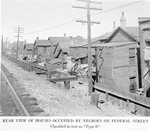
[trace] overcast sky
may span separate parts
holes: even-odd
[[[86,10],[80,9],[72,8],[72,5],[81,6],[86,6],[86,2],[80,2],[76,0],[1,0],[1,33],[4,37],[4,38],[8,37],[11,42],[16,41],[15,35],[16,35],[13,31],[14,27],[19,27],[24,28],[24,33],[20,39],[25,40],[26,39],[28,43],[33,43],[37,36],[41,39],[46,39],[50,36],[63,36],[65,32],[67,36],[74,36],[80,35],[87,39],[87,25],[82,25],[82,23],[76,22],[77,18],[82,18],[82,20],[86,20]],[[120,22],[121,12],[124,12],[126,20],[126,26],[131,27],[138,27],[138,17],[150,17],[150,0],[141,0],[143,1],[137,0],[91,0],[96,1],[102,2],[102,5],[96,4],[91,4],[91,7],[97,7],[102,8],[102,11],[91,11],[91,14],[96,14],[91,16],[91,21],[98,21],[102,24],[96,25],[91,26],[91,30],[92,38],[104,34],[104,33],[112,31],[113,27],[113,22],[115,20],[116,26],[120,26]],[[124,5],[129,5],[124,7],[117,9],[113,9]],[[131,5],[127,4],[135,3]],[[111,9],[115,10],[107,11]]]

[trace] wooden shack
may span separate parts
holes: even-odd
[[[32,55],[33,47],[33,43],[26,43],[24,46],[23,54],[28,55]]]
[[[56,36],[56,38],[52,37],[53,38],[49,37],[48,40],[36,40],[34,44],[33,51],[32,55],[34,56],[32,57],[37,56],[38,61],[41,62],[45,62],[47,58],[48,59],[51,60],[53,58],[58,58],[63,59],[67,56],[65,55],[69,55],[69,48],[71,45],[71,41],[67,41],[69,40],[67,38],[65,43],[65,40],[62,39],[58,39],[58,41]],[[60,41],[62,40],[62,42]]]
[[[137,48],[139,47],[137,42],[110,42],[106,44],[100,44],[92,45],[92,47],[95,47],[96,51],[96,70],[97,82],[102,84],[100,85],[103,86],[108,86],[112,88],[121,88],[119,89],[128,92],[132,92],[133,90],[131,86],[133,85],[137,87],[134,88],[138,88],[138,75],[137,56]]]
[[[38,62],[45,62],[48,57],[53,56],[51,55],[57,45],[57,43],[53,43],[53,45],[52,47],[51,41],[47,40],[36,40],[33,46],[33,49],[32,56],[38,59]]]

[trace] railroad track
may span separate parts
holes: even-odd
[[[31,96],[30,95],[24,88],[17,86],[15,81],[12,75],[7,71],[3,65],[1,67],[1,74],[5,82],[8,86],[7,86],[12,98],[19,113],[19,116],[35,116],[39,115],[44,112],[44,111],[37,106],[38,104],[36,100],[37,99]]]
[[[13,88],[11,84],[7,78],[4,72],[1,70],[2,75],[8,85],[11,95],[14,101],[17,108],[18,109],[21,116],[30,116],[29,112],[27,110],[21,101],[15,90]]]

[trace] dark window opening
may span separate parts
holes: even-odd
[[[135,93],[137,89],[136,77],[130,77],[130,83],[129,90],[131,93]]]
[[[129,65],[135,65],[136,64],[135,53],[136,55],[135,51],[135,48],[130,48],[129,51]]]

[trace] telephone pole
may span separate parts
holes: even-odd
[[[14,33],[17,33],[17,36],[14,37],[17,37],[17,43],[16,56],[16,60],[18,57],[18,50],[19,42],[19,38],[23,36],[20,36],[21,32],[22,34],[24,29],[22,28],[20,28],[20,26],[14,28]]]
[[[78,22],[87,23],[88,36],[88,76],[89,80],[88,87],[88,93],[89,97],[91,95],[93,91],[93,87],[92,74],[92,61],[91,57],[92,59],[91,50],[91,23],[94,24],[101,24],[98,22],[94,22],[93,20],[93,23],[90,19],[90,10],[103,10],[99,8],[92,8],[90,7],[90,3],[99,4],[103,4],[99,2],[95,2],[90,0],[79,0],[77,1],[85,2],[87,3],[87,7],[71,6],[74,8],[87,9],[87,22],[86,21],[78,20],[76,21]]]
[[[1,48],[2,55],[4,52],[4,48],[3,39],[3,35],[0,37],[2,37],[1,42],[2,50]]]

